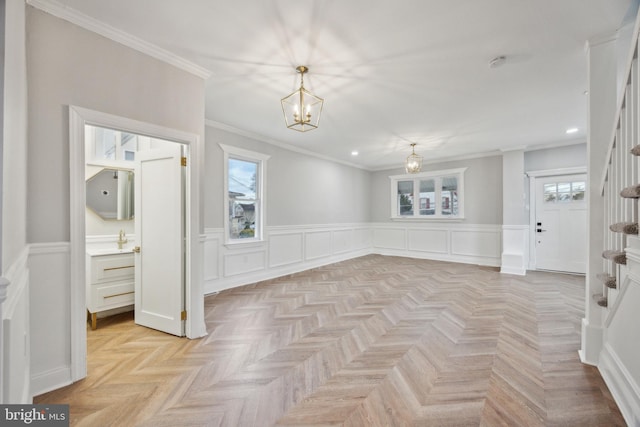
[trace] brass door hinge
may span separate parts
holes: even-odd
[[[187,318],[187,311],[185,310],[184,309],[181,313],[181,320],[186,320]]]
[[[185,157],[181,157],[181,165],[183,166],[187,166],[187,158]]]

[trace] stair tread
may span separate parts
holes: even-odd
[[[601,294],[598,294],[593,296],[599,306],[603,307],[607,307],[608,303],[608,301],[607,297]]]
[[[618,264],[626,265],[626,254],[624,251],[610,250],[605,250],[602,254],[602,258],[608,259]]]
[[[627,187],[620,191],[620,196],[624,198],[640,198],[640,184],[638,184]]]
[[[616,280],[616,277],[608,274],[606,273],[601,273],[596,276],[604,285],[606,285],[608,288],[615,289],[617,288]]]
[[[609,229],[613,232],[622,233],[630,235],[638,235],[638,223],[634,222],[619,222],[609,226]]]

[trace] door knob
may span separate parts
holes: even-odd
[[[142,252],[141,251],[141,248],[138,246],[136,246],[133,248],[133,252],[138,253]]]

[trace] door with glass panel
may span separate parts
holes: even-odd
[[[581,174],[560,176],[544,177],[536,179],[535,215],[534,231],[535,265],[536,269],[550,270],[577,273],[585,273],[587,256],[586,245],[587,225],[586,174]]]

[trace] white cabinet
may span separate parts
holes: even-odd
[[[103,251],[87,251],[86,273],[87,283],[86,302],[88,311],[90,315],[92,329],[96,329],[97,313],[103,311],[117,308],[134,304],[134,254],[131,250],[111,251]]]

